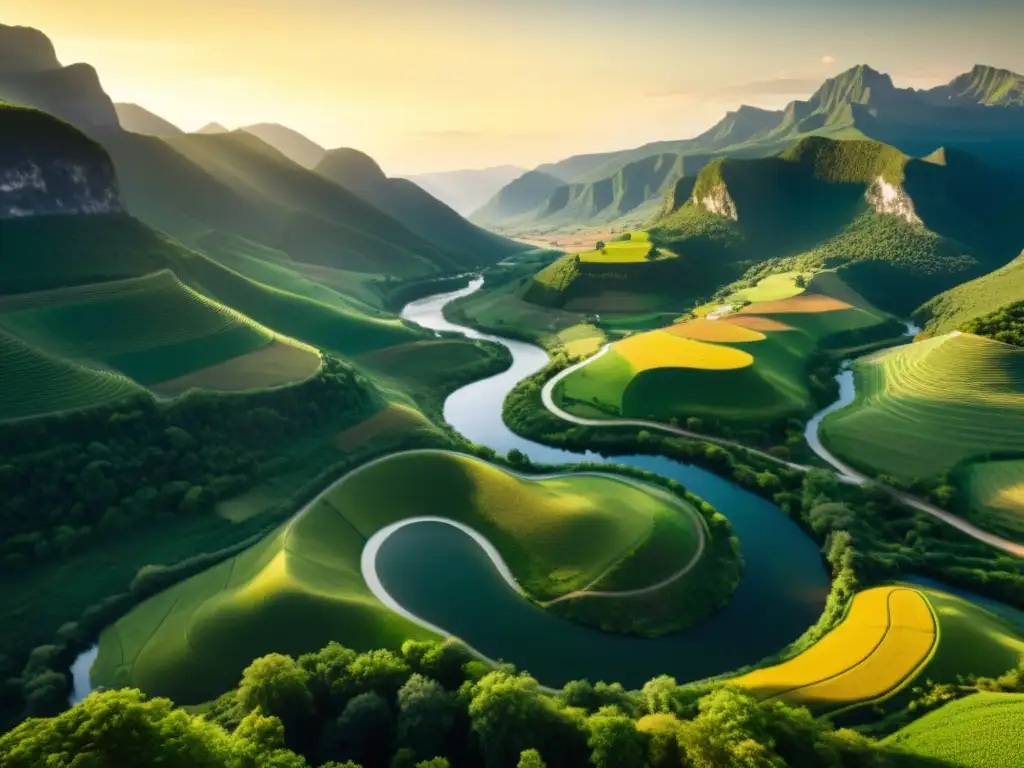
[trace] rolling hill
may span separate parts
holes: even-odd
[[[952,702],[924,716],[887,739],[886,744],[918,757],[935,760],[937,765],[965,768],[1012,768],[1019,765],[1019,743],[1017,737],[1020,723],[1024,720],[1024,694],[979,693]]]
[[[990,273],[950,289],[937,296],[916,310],[914,316],[929,334],[940,335],[956,329],[963,329],[966,324],[999,310],[1024,301],[1024,251],[1016,259]]]
[[[413,232],[433,243],[445,252],[454,255],[462,266],[469,267],[492,263],[507,255],[525,250],[526,246],[504,239],[470,223],[449,207],[409,180],[400,178],[388,178],[373,159],[358,150],[346,149],[329,150],[315,169],[317,173],[345,188],[394,217]]]
[[[136,104],[128,103],[114,103],[120,125],[125,131],[140,134],[154,136],[167,136],[182,135],[184,131],[165,119]]]
[[[484,169],[472,169],[409,175],[405,177],[419,186],[463,216],[467,217],[484,205],[503,187],[515,179],[526,173],[526,169],[510,165],[502,165]]]

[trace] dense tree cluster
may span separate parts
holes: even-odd
[[[166,405],[144,396],[87,412],[5,426],[0,432],[0,543],[0,570],[24,569],[37,559],[57,558],[140,524],[208,511],[216,501],[236,494],[278,468],[281,441],[328,424],[338,429],[362,419],[375,404],[375,395],[353,368],[329,358],[318,375],[300,385],[242,395],[224,395],[196,392]]]
[[[1024,302],[1016,302],[983,317],[975,319],[963,325],[961,330],[1024,348]]]
[[[295,658],[276,654],[257,659],[245,671],[238,688],[219,698],[205,716],[190,715],[163,699],[148,699],[135,689],[98,693],[56,718],[28,720],[0,739],[0,762],[11,768],[50,765],[144,766],[157,765],[303,768],[310,765],[337,768],[543,768],[624,768],[826,766],[837,768],[895,765],[899,756],[882,750],[875,742],[778,702],[764,703],[728,687],[686,687],[666,675],[650,681],[640,691],[626,692],[620,685],[577,681],[554,693],[545,692],[533,677],[510,668],[490,669],[455,642],[409,642],[398,653],[382,650],[360,653],[333,643],[320,651]]]

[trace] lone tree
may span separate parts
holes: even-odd
[[[606,248],[606,244],[604,240],[599,240],[596,244],[596,250],[601,251],[603,252]]]
[[[653,261],[657,259],[661,254],[660,250],[656,246],[652,244],[645,257],[649,261]]]
[[[806,280],[802,274],[799,274],[795,277],[794,282],[795,286],[799,288],[806,288]]]

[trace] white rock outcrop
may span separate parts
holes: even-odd
[[[701,198],[695,200],[696,203],[710,212],[723,217],[734,221],[738,221],[738,214],[736,206],[725,184],[721,183],[713,188],[709,193]]]
[[[868,203],[878,213],[894,215],[912,224],[920,224],[921,220],[917,214],[912,199],[900,185],[890,183],[879,175],[866,191],[865,197]]]

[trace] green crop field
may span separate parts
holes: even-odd
[[[1020,739],[1021,727],[1024,722],[1024,694],[978,693],[948,704],[900,730],[886,740],[886,744],[920,757],[933,759],[945,766],[955,766],[959,768],[1017,768],[1021,763]]]
[[[804,292],[804,287],[797,285],[796,279],[799,275],[807,279],[811,278],[808,273],[794,272],[786,272],[768,276],[758,282],[755,286],[738,290],[726,297],[722,303],[729,303],[747,301],[752,303],[765,301],[786,299]]]
[[[1006,531],[1017,538],[1024,538],[1024,460],[1000,460],[985,462],[971,463],[956,472],[957,485],[963,489],[970,514],[989,529]]]
[[[163,271],[145,277],[15,296],[0,301],[0,327],[49,353],[120,372],[143,385],[152,386],[189,376],[208,368],[216,368],[210,379],[216,389],[240,389],[278,384],[313,374],[319,364],[315,351],[303,348],[289,358],[281,354],[249,356],[273,344],[275,334],[241,314],[199,294],[180,283],[171,272]],[[253,377],[253,384],[218,367],[235,360]],[[177,393],[190,385],[203,386],[202,377],[169,388],[168,394]]]
[[[142,390],[122,375],[104,371],[97,371],[48,355],[0,330],[0,368],[3,372],[3,385],[0,389],[0,420],[28,417],[102,404]]]
[[[860,466],[902,478],[931,477],[948,470],[964,459],[997,451],[1024,451],[1024,350],[1006,344],[967,334],[952,334],[877,353],[854,363],[857,391],[856,402],[824,419],[821,436],[834,453]]]
[[[649,238],[649,234],[645,232],[630,233],[630,240],[607,241],[604,249],[578,253],[580,261],[596,263],[618,263],[643,262],[648,260],[647,256],[652,246]],[[659,248],[659,253],[656,260],[671,258],[676,258],[676,254],[664,248]]]
[[[318,648],[333,639],[355,648],[397,647],[407,638],[424,637],[428,633],[386,609],[369,591],[360,572],[360,556],[366,540],[382,527],[411,516],[434,515],[460,521],[479,531],[497,547],[518,581],[531,597],[546,599],[591,585],[638,585],[643,574],[653,584],[675,572],[698,552],[701,522],[695,510],[667,491],[606,475],[572,475],[539,480],[520,478],[482,460],[440,451],[416,451],[388,457],[347,476],[301,514],[249,550],[146,601],[103,633],[93,683],[109,687],[129,685],[188,704],[207,700],[234,684],[251,658],[274,651],[296,654]],[[664,536],[670,545],[650,542],[653,535]]]

